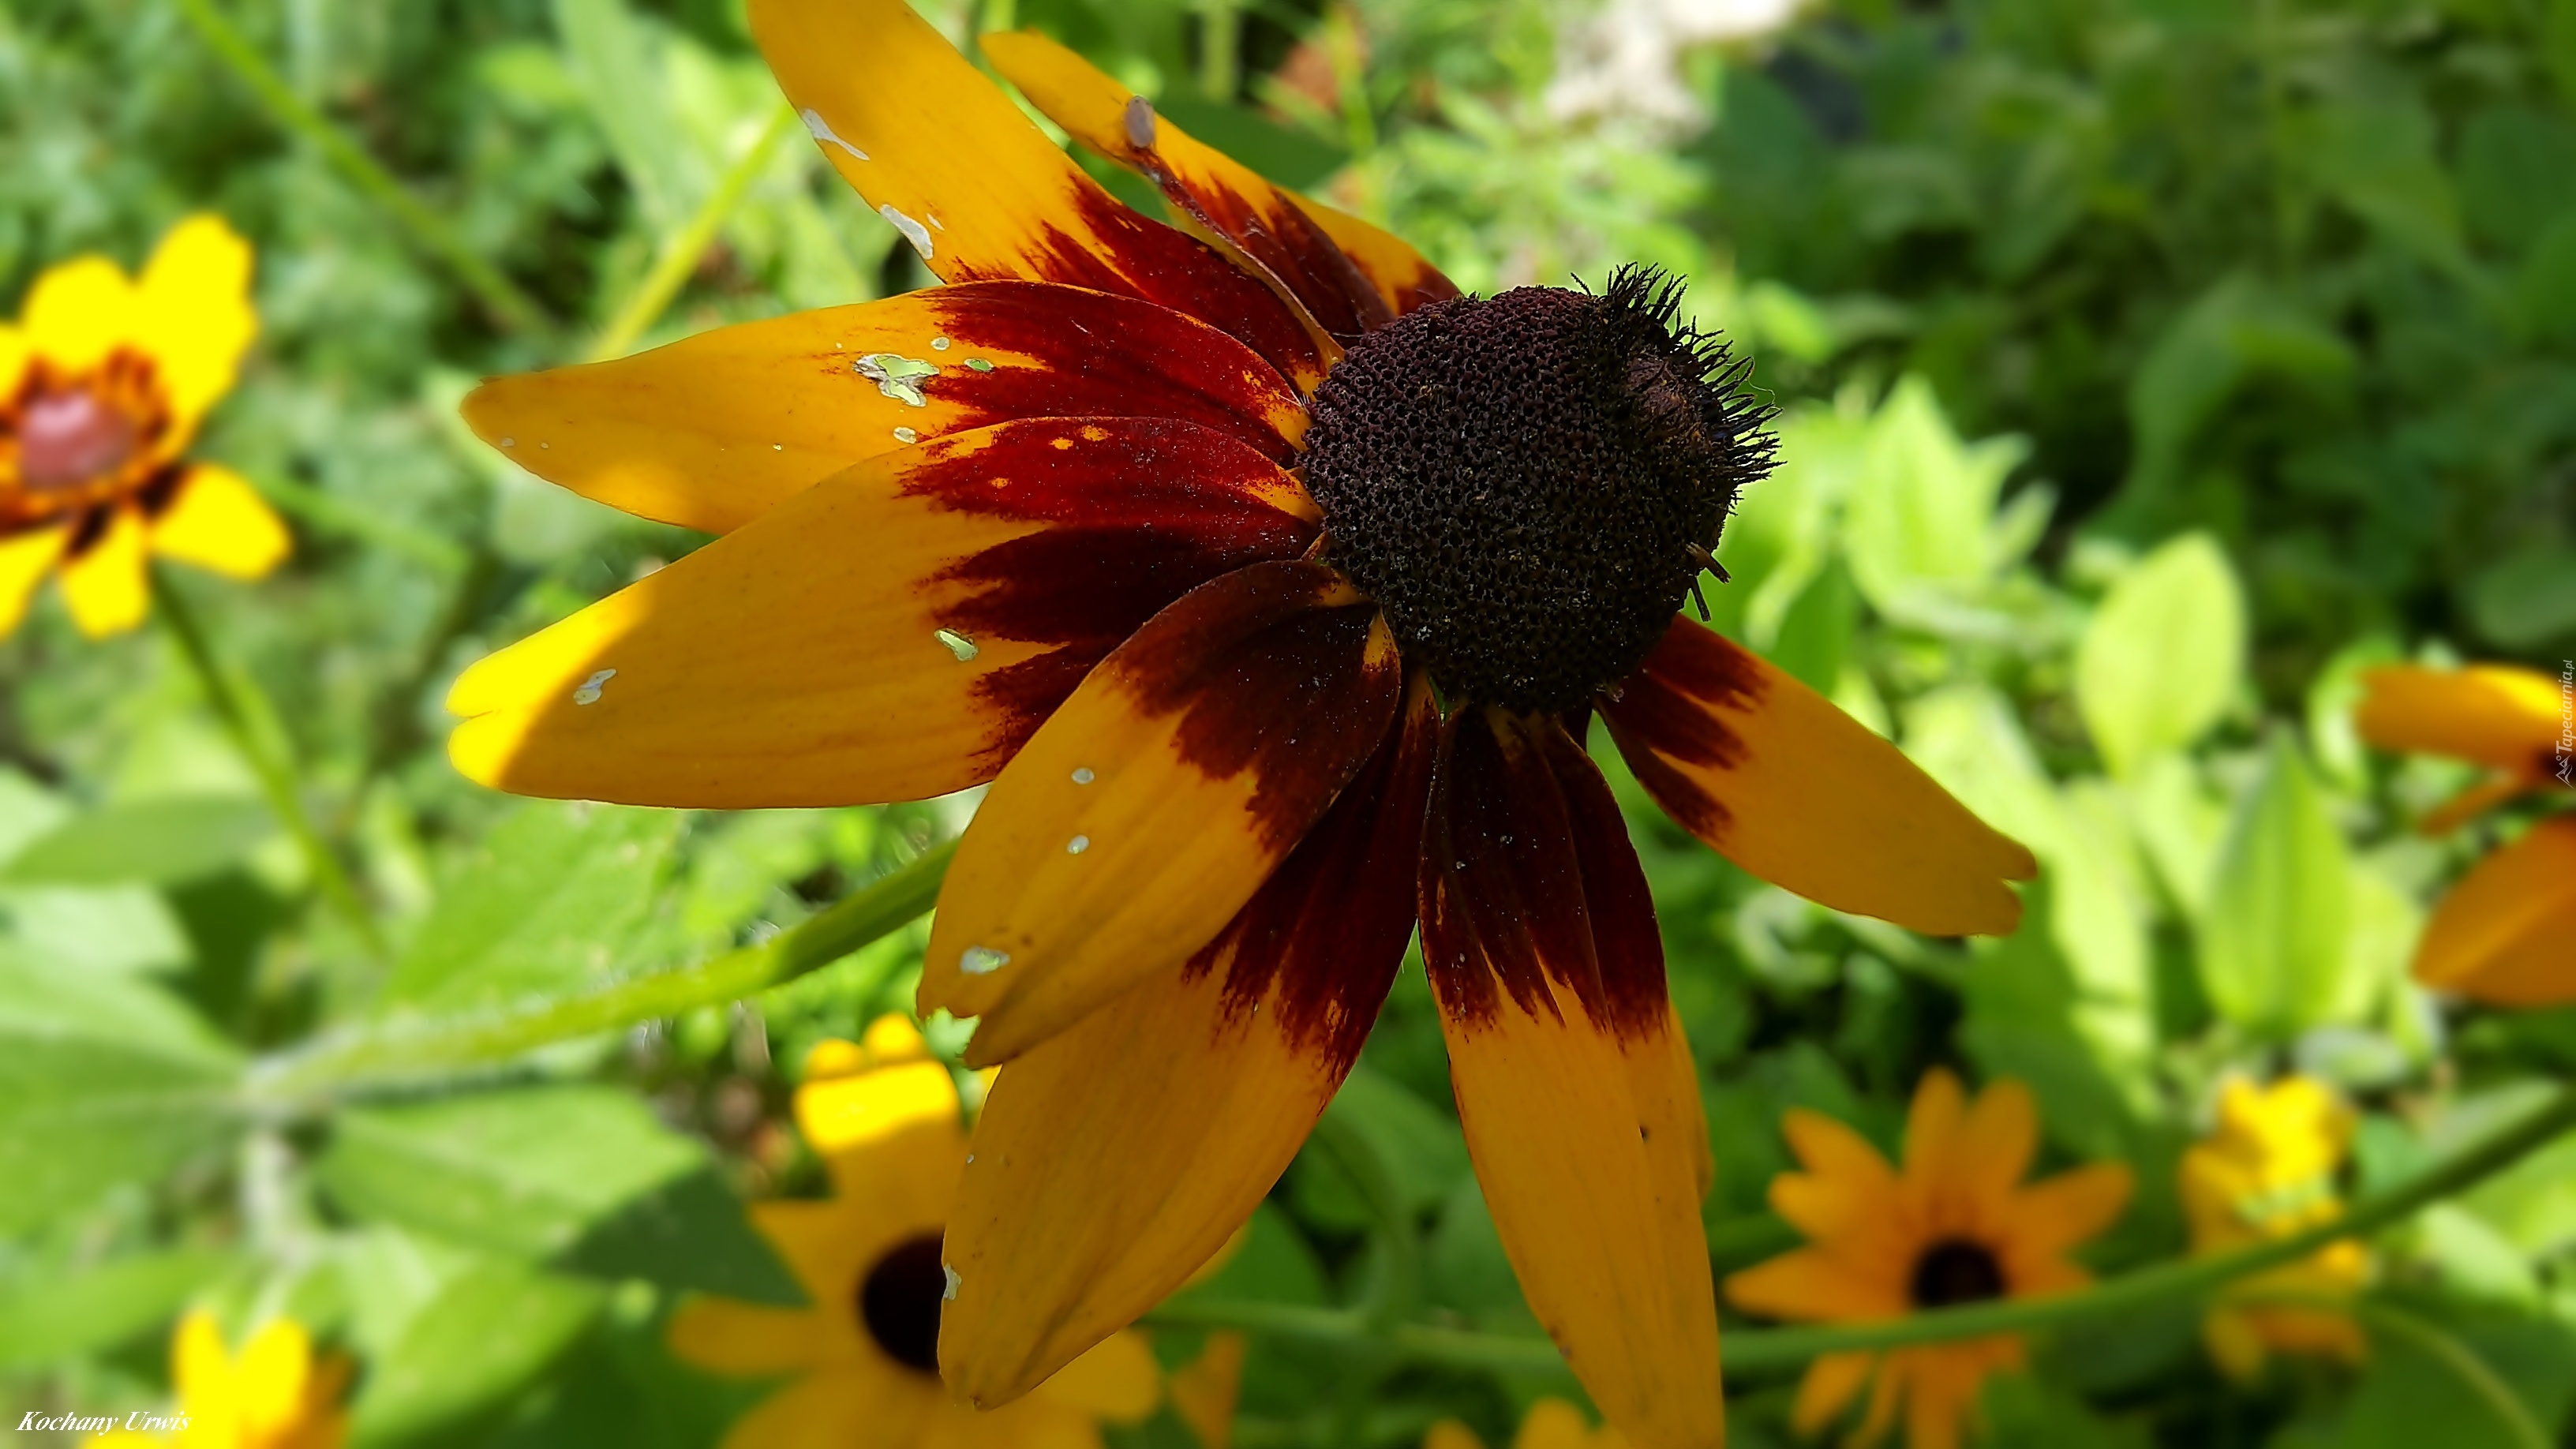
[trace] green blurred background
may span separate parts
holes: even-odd
[[[2364,1106],[2350,1190],[2390,1181],[2576,1069],[2576,1017],[2491,1015],[2428,999],[2403,971],[2428,904],[2492,836],[2421,839],[2408,823],[2468,780],[2466,766],[2369,754],[2346,722],[2360,667],[2403,658],[2558,660],[2576,649],[2576,0],[2010,0],[1815,6],[1789,17],[1722,1],[989,0],[924,10],[949,32],[1043,27],[1264,172],[1391,226],[1472,291],[1587,278],[1642,260],[1690,279],[1686,310],[1731,334],[1780,408],[1783,464],[1727,529],[1718,623],[1887,734],[2046,865],[2020,935],[1963,945],[1834,914],[1757,883],[1672,829],[1604,752],[1648,864],[1720,1156],[1709,1233],[1721,1273],[1794,1241],[1763,1206],[1784,1106],[1822,1108],[1891,1146],[1916,1077],[1934,1063],[2034,1084],[2054,1163],[2126,1157],[2141,1191],[2092,1262],[2111,1271],[2180,1250],[2171,1168],[2227,1072],[2310,1071]],[[806,1048],[908,1003],[920,926],[758,997],[401,1079],[269,1090],[279,1061],[319,1033],[587,991],[763,940],[956,833],[972,803],[732,816],[570,808],[497,798],[447,768],[439,699],[457,670],[697,544],[541,484],[473,441],[453,411],[472,379],[928,283],[911,252],[791,134],[733,0],[14,0],[0,16],[0,293],[15,299],[47,263],[95,249],[132,267],[183,213],[215,209],[256,244],[262,339],[197,451],[247,474],[296,525],[296,558],[260,586],[171,575],[269,707],[252,722],[355,875],[393,949],[380,957],[329,912],[163,632],[85,642],[49,598],[0,649],[0,1401],[21,1410],[154,1402],[179,1306],[294,1312],[358,1357],[362,1444],[709,1445],[753,1394],[672,1364],[657,1327],[685,1291],[759,1292],[774,1279],[737,1203],[822,1188],[784,1110]],[[2058,1335],[1989,1396],[1990,1443],[2474,1447],[2521,1443],[2435,1348],[2385,1340],[2364,1372],[2295,1361],[2250,1386],[2217,1375],[2185,1307]],[[2384,1241],[2379,1288],[2562,1436],[2576,1392],[2576,1147],[2565,1143]],[[1445,1323],[1533,1332],[1465,1165],[1427,989],[1410,966],[1338,1113],[1385,1150],[1427,1243],[1430,1301]],[[1360,1374],[1322,1348],[1255,1347],[1236,1443],[1404,1445],[1446,1414],[1502,1444],[1521,1404],[1565,1381],[1414,1368]],[[1340,1169],[1310,1153],[1265,1207],[1253,1278],[1270,1297],[1338,1303],[1366,1289],[1370,1216]],[[396,179],[526,304],[498,305],[285,112],[300,103]],[[1736,1445],[1786,1444],[1789,1379],[1751,1374],[1730,1386]],[[258,95],[208,41],[214,14],[273,72],[283,99]],[[629,1242],[612,1229],[653,1197],[684,1230]],[[668,309],[636,306],[659,260],[679,264]],[[1168,1414],[1120,1443],[1192,1443]]]

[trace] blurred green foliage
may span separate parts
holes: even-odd
[[[1554,282],[1648,260],[1690,278],[1690,308],[1731,332],[1781,406],[1782,465],[1728,527],[1716,623],[1886,734],[2044,864],[2017,936],[1934,942],[1764,887],[1670,827],[1605,750],[1652,881],[1720,1161],[1708,1238],[1721,1273],[1795,1241],[1765,1205],[1787,1106],[1827,1111],[1892,1149],[1914,1081],[1935,1063],[2034,1085],[2053,1162],[2125,1157],[2141,1193],[2095,1263],[2113,1271],[2180,1251],[2171,1166],[2227,1073],[2308,1070],[2364,1106],[2353,1189],[2392,1183],[2576,1069],[2576,1017],[2500,1017],[2428,998],[2403,972],[2427,904],[2485,840],[2423,841],[2406,824],[2468,779],[2459,766],[2368,756],[2345,721],[2362,665],[2452,652],[2554,660],[2576,628],[2576,9],[2568,0],[1988,0],[1820,9],[1779,35],[1671,57],[1700,122],[1552,104],[1588,10],[1535,0],[1216,5],[1164,0],[994,0],[933,13],[954,36],[1004,22],[1046,27],[1267,173],[1387,222],[1471,289]],[[49,603],[0,649],[0,1372],[12,1408],[147,1403],[164,1390],[163,1336],[184,1303],[297,1314],[357,1357],[360,1444],[711,1444],[753,1394],[671,1362],[659,1326],[687,1291],[793,1300],[740,1202],[824,1189],[784,1110],[807,1048],[909,1003],[918,925],[779,987],[514,1054],[337,1083],[288,1074],[308,1054],[590,997],[768,941],[961,830],[973,802],[720,816],[518,803],[467,786],[443,763],[441,693],[458,668],[696,545],[536,482],[470,439],[453,410],[472,377],[583,357],[738,167],[750,178],[644,340],[924,285],[918,264],[802,143],[759,150],[778,98],[730,0],[524,0],[366,7],[260,0],[219,7],[286,85],[543,309],[517,327],[248,90],[166,0],[19,0],[0,16],[0,291],[87,249],[133,263],[186,210],[218,209],[259,246],[260,348],[200,449],[243,471],[297,522],[296,562],[254,589],[173,575],[266,707],[253,726],[356,875],[392,946],[381,955],[315,903],[313,880],[161,636],[82,642]],[[2190,1306],[2057,1333],[1986,1401],[1993,1444],[2362,1446],[2515,1443],[2439,1349],[2461,1348],[2560,1435],[2576,1383],[2576,1166],[2565,1143],[2381,1241],[2383,1296],[2432,1339],[2379,1336],[2366,1372],[2295,1362],[2246,1387],[2207,1366]],[[1426,1308],[1444,1326],[1535,1334],[1465,1160],[1427,986],[1408,967],[1326,1136],[1382,1164],[1420,1243]],[[1531,1395],[1573,1392],[1562,1374],[1364,1363],[1325,1346],[1261,1339],[1245,1376],[1239,1444],[1399,1445],[1452,1415],[1499,1444]],[[1347,1161],[1301,1156],[1207,1296],[1319,1307],[1368,1301],[1389,1265],[1379,1217]],[[1788,1380],[1740,1375],[1731,1401],[1738,1446],[1787,1443]],[[1130,1442],[1188,1442],[1168,1414]]]

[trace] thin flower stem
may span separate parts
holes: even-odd
[[[635,978],[590,993],[459,1015],[397,1016],[361,1023],[254,1064],[244,1082],[244,1096],[253,1108],[296,1111],[330,1099],[504,1061],[540,1047],[743,998],[825,966],[913,921],[932,907],[955,846],[948,842],[793,927],[763,941],[691,966]]]
[[[547,326],[543,311],[533,299],[456,236],[447,224],[294,92],[217,9],[212,0],[174,0],[181,14],[226,64],[253,91],[275,121],[315,146],[350,183],[395,217],[421,248],[443,261],[508,329],[537,333]]]
[[[597,339],[588,360],[609,360],[624,355],[669,306],[704,254],[793,125],[796,114],[782,102],[761,133],[727,171],[687,223],[667,240],[650,271]]]
[[[2164,1300],[2207,1293],[2235,1279],[2299,1260],[2332,1242],[2373,1232],[2502,1170],[2576,1128],[2576,1086],[2521,1121],[2399,1187],[2362,1199],[2342,1218],[2298,1235],[2233,1253],[2158,1265],[2070,1294],[1931,1311],[1889,1321],[1822,1327],[1734,1330],[1722,1338],[1722,1361],[1730,1372],[1790,1369],[1826,1353],[1866,1351],[2027,1331],[2130,1314]],[[1518,1373],[1564,1367],[1552,1342],[1523,1335],[1495,1335],[1411,1323],[1376,1332],[1366,1311],[1183,1297],[1154,1309],[1148,1323],[1227,1328],[1326,1343],[1371,1340],[1410,1360]],[[2443,1348],[2425,1344],[2464,1375],[2487,1372],[2482,1362],[2464,1368]]]
[[[291,763],[277,758],[264,742],[257,721],[275,721],[276,713],[249,675],[227,670],[214,656],[207,636],[183,590],[174,587],[166,574],[156,570],[153,586],[158,611],[243,760],[252,771],[275,817],[294,839],[322,896],[347,922],[369,953],[381,959],[387,950],[375,920],[356,891],[340,861],[303,809]]]

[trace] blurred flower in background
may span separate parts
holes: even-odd
[[[1580,1409],[1561,1399],[1543,1396],[1530,1406],[1511,1442],[1511,1449],[1628,1449],[1628,1440],[1612,1425],[1591,1426]],[[1484,1449],[1482,1441],[1470,1428],[1453,1419],[1436,1423],[1423,1440],[1422,1449]]]
[[[1876,1320],[1969,1303],[2069,1291],[2091,1280],[2064,1255],[2115,1221],[2129,1200],[2133,1175],[2124,1163],[2093,1164],[2023,1187],[2038,1141],[2038,1119],[2029,1090],[2013,1079],[1995,1080],[1970,1104],[1952,1073],[1935,1068],[1918,1085],[1906,1124],[1901,1172],[1858,1132],[1816,1111],[1791,1110],[1782,1126],[1806,1172],[1780,1174],[1770,1185],[1770,1203],[1812,1244],[1728,1277],[1727,1296],[1742,1309],[1792,1321]],[[1814,1361],[1800,1385],[1792,1422],[1811,1435],[1834,1421],[1866,1386],[1872,1388],[1858,1441],[1881,1437],[1901,1410],[1912,1449],[1953,1449],[1990,1373],[2024,1363],[2024,1340],[2012,1335],[1888,1350],[1829,1354]]]
[[[252,251],[219,217],[201,214],[184,220],[166,235],[137,280],[106,258],[89,254],[58,264],[37,278],[16,325],[0,324],[0,635],[14,629],[35,586],[50,569],[60,574],[64,600],[82,631],[94,637],[132,629],[148,609],[147,560],[157,554],[238,578],[262,577],[286,555],[290,541],[283,525],[245,481],[229,469],[183,457],[207,409],[231,387],[239,360],[258,328],[248,294]]]
[[[94,1442],[112,1446],[176,1445],[183,1449],[339,1449],[347,1435],[347,1417],[338,1402],[351,1377],[352,1363],[338,1355],[315,1356],[309,1332],[293,1318],[273,1318],[251,1336],[237,1357],[227,1350],[214,1315],[200,1308],[182,1319],[171,1344],[172,1374],[185,1427],[171,1434],[115,1430]]]
[[[2571,684],[2528,669],[2486,664],[2451,670],[2406,666],[2369,670],[2354,722],[2362,738],[2384,749],[2446,755],[2494,772],[2423,819],[2426,834],[2446,833],[2474,817],[2534,791],[2568,791],[2576,753],[2568,738]],[[2500,1006],[2543,1006],[2576,999],[2576,812],[2545,817],[2471,869],[2438,905],[2416,948],[2412,971],[2421,983]]]
[[[795,1374],[798,1378],[736,1422],[724,1441],[729,1449],[903,1449],[914,1445],[1097,1446],[1099,1422],[1135,1423],[1153,1412],[1161,1396],[1160,1372],[1142,1337],[1114,1334],[1019,1401],[986,1413],[953,1402],[937,1377],[937,1345],[942,1305],[954,1290],[940,1263],[940,1241],[968,1152],[960,1100],[948,1066],[930,1057],[917,1031],[898,1016],[874,1024],[862,1043],[822,1041],[807,1055],[807,1080],[794,1097],[797,1123],[828,1169],[831,1201],[775,1201],[751,1205],[752,1220],[790,1266],[814,1307],[789,1309],[709,1297],[688,1303],[670,1322],[670,1346],[681,1359],[721,1374],[748,1376]]]
[[[1683,74],[1684,55],[1691,47],[1754,38],[1781,29],[1799,9],[1801,0],[1613,0],[1570,30],[1560,49],[1557,73],[1545,92],[1546,107],[1559,119],[1601,118],[1640,121],[1653,131],[1676,132],[1704,123],[1708,117],[1700,96]]]
[[[2185,1151],[2179,1169],[2179,1188],[2195,1255],[2222,1253],[2289,1236],[2340,1216],[2344,1207],[2334,1185],[2354,1128],[2354,1113],[2328,1086],[2293,1075],[2264,1088],[2234,1077],[2222,1087],[2214,1132]],[[2330,1355],[2357,1362],[2366,1352],[2366,1339],[2350,1316],[2333,1310],[2330,1301],[2348,1299],[2370,1274],[2367,1250],[2358,1242],[2345,1239],[2302,1261],[2236,1281],[2204,1319],[2203,1337],[2213,1358],[2232,1376],[2248,1380],[2260,1373],[2271,1351]],[[2327,1306],[2259,1302],[2264,1298],[2328,1300]]]

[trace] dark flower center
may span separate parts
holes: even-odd
[[[1662,636],[1705,563],[1739,490],[1769,468],[1771,441],[1759,428],[1769,414],[1742,394],[1743,368],[1717,339],[1675,324],[1679,286],[1628,268],[1601,294],[1534,287],[1431,304],[1357,340],[1315,393],[1303,465],[1308,486],[1323,511],[1330,559],[1377,601],[1405,652],[1454,697],[1527,710],[1569,710],[1631,673]]]
[[[1990,1300],[2004,1296],[2006,1285],[2000,1264],[1991,1250],[1979,1243],[1952,1237],[1934,1242],[1917,1257],[1909,1289],[1913,1304],[1926,1309]]]
[[[860,1283],[856,1304],[861,1323],[882,1351],[899,1362],[917,1370],[935,1375],[938,1368],[937,1347],[942,1305],[946,1292],[946,1271],[941,1260],[941,1236],[926,1234],[905,1240],[879,1257]]]
[[[19,478],[31,491],[61,490],[116,473],[130,459],[141,436],[134,420],[87,388],[75,387],[66,390],[37,392],[22,404],[17,421]]]

